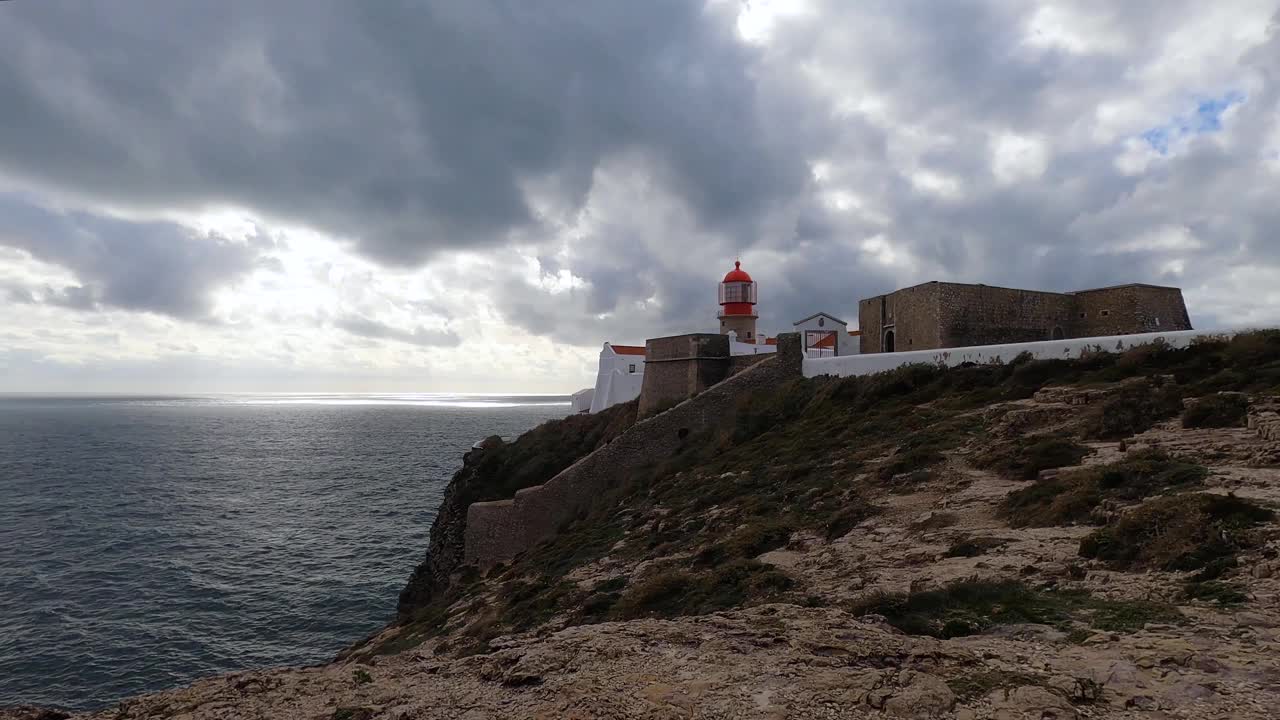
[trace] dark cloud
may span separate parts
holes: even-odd
[[[1223,289],[1230,267],[1280,265],[1276,187],[1280,40],[1274,38],[1240,58],[1197,50],[1205,4],[1183,0],[1085,1],[1054,6],[1084,23],[1066,33],[1093,47],[1084,53],[1057,45],[1038,24],[1049,4],[992,0],[813,1],[813,13],[778,23],[767,46],[745,45],[735,34],[736,3],[674,0],[556,4],[507,1],[350,3],[333,0],[202,3],[189,0],[151,5],[8,3],[0,11],[0,175],[75,204],[166,210],[241,205],[271,220],[312,226],[389,266],[416,266],[447,250],[519,248],[488,253],[489,269],[440,280],[442,298],[423,301],[433,315],[462,320],[476,308],[447,298],[450,289],[483,294],[511,325],[579,346],[715,328],[714,285],[739,254],[761,285],[762,328],[774,332],[819,309],[853,320],[857,299],[934,278],[1065,291],[1134,280]],[[263,259],[269,249],[190,237],[169,226],[97,227],[98,246],[64,240],[31,253],[75,270],[80,287],[25,291],[63,305],[103,303],[199,317],[209,292]],[[1118,162],[1147,127],[1106,128],[1115,114],[1149,115],[1153,127],[1194,111],[1200,99],[1238,92],[1244,98],[1229,118],[1135,170]],[[351,314],[333,325],[360,337],[439,346],[458,344],[451,331],[403,330]],[[993,167],[994,146],[1011,133],[1043,152],[1043,164],[1011,179]],[[1197,314],[1196,323],[1228,322],[1226,313]],[[523,257],[538,257],[542,275],[530,277]]]
[[[66,268],[75,274],[80,284],[63,287],[25,288],[26,299],[77,310],[107,307],[163,314],[185,319],[207,320],[213,291],[245,275],[258,265],[259,249],[215,235],[196,235],[182,226],[164,222],[137,223],[83,212],[58,212],[39,207],[12,195],[0,195],[0,244],[26,251],[36,259]]]
[[[323,0],[287,2],[165,3],[158,7],[17,3],[0,9],[0,169],[33,182],[120,205],[166,209],[228,203],[355,240],[361,252],[390,264],[417,264],[439,249],[499,244],[508,233],[540,222],[524,188],[535,184],[546,201],[571,210],[583,200],[601,161],[633,153],[693,208],[700,222],[717,227],[747,229],[755,217],[808,183],[805,158],[794,151],[796,128],[767,128],[751,74],[756,54],[736,40],[731,17],[683,0],[595,2],[569,5],[502,1],[353,3]]]
[[[411,330],[402,329],[360,316],[349,316],[334,320],[334,326],[354,335],[365,338],[397,341],[425,347],[455,347],[461,343],[461,337],[451,330],[434,330],[419,326]]]

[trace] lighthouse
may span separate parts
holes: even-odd
[[[735,268],[728,273],[720,284],[718,300],[721,307],[719,315],[721,334],[736,333],[738,341],[753,344],[757,342],[756,325],[757,315],[755,309],[757,298],[756,284],[747,272],[741,270],[741,262],[735,262]]]

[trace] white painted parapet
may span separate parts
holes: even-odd
[[[776,353],[777,349],[776,345],[749,343],[741,342],[737,340],[737,334],[734,330],[727,333],[729,338],[730,352],[730,356],[746,355],[765,354]]]
[[[1163,343],[1172,348],[1185,348],[1199,341],[1231,339],[1238,331],[1204,331],[1191,330],[1160,333],[1153,333],[980,346],[804,359],[802,369],[806,378],[827,375],[847,377],[872,374],[894,369],[904,365],[920,363],[954,367],[967,363],[984,364],[997,364],[1010,362],[1021,353],[1028,353],[1035,359],[1072,359],[1098,352],[1122,352],[1134,347],[1155,343]]]

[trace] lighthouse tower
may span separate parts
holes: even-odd
[[[747,272],[741,270],[741,262],[735,262],[735,268],[729,272],[719,286],[719,302],[721,309],[718,315],[721,334],[736,333],[738,342],[757,343],[756,325],[757,315],[755,309],[757,298],[756,284]]]

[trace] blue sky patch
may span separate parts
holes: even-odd
[[[1163,155],[1167,155],[1172,144],[1181,139],[1193,135],[1220,131],[1222,127],[1222,116],[1229,107],[1245,102],[1246,97],[1242,92],[1231,91],[1220,97],[1201,100],[1193,113],[1176,116],[1166,124],[1154,127],[1142,133],[1141,137],[1155,150]]]

